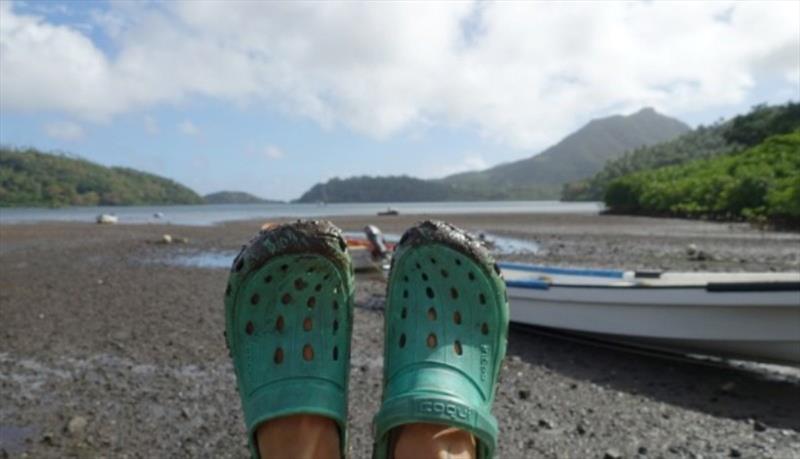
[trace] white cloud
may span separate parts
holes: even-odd
[[[60,141],[73,142],[83,139],[85,134],[83,128],[77,123],[66,121],[58,121],[45,124],[43,127],[44,132],[47,136]]]
[[[200,133],[200,129],[189,120],[183,120],[178,126],[179,131],[183,134],[189,136],[194,136]]]
[[[127,24],[124,16],[112,10],[105,11],[96,9],[90,12],[90,17],[95,24],[102,28],[104,32],[113,38],[118,38],[126,28]]]
[[[251,144],[252,145],[247,146],[244,153],[247,157],[264,159],[271,160],[277,160],[283,158],[285,154],[284,150],[274,145],[268,145],[264,147],[257,147]]]
[[[439,178],[463,172],[487,169],[491,165],[484,159],[482,155],[471,153],[466,153],[459,161],[431,167],[427,167],[419,172],[418,176],[422,178]]]
[[[146,132],[150,135],[155,135],[159,133],[160,129],[157,120],[153,117],[147,114],[143,119],[144,128]]]
[[[553,141],[588,118],[650,105],[674,115],[741,103],[760,78],[797,82],[800,65],[800,2],[719,2],[473,3],[467,2],[411,3],[400,2],[342,3],[210,2],[161,2],[134,9],[126,2],[113,3],[110,11],[93,16],[113,40],[115,55],[105,54],[80,30],[15,13],[8,2],[0,2],[0,107],[9,110],[55,110],[95,121],[122,113],[202,95],[238,104],[267,103],[329,127],[340,125],[376,137],[438,124],[475,127],[488,138],[516,147],[538,147]]]
[[[262,150],[262,155],[267,158],[272,160],[281,158],[285,156],[284,151],[279,148],[275,146],[271,145]]]

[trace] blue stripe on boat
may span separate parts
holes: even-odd
[[[506,286],[509,287],[519,288],[548,290],[551,285],[547,282],[536,280],[506,280]]]
[[[624,271],[620,270],[587,269],[550,267],[546,266],[504,262],[498,264],[501,269],[506,269],[523,271],[576,276],[602,277],[613,278],[624,278]]]

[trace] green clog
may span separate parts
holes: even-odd
[[[387,292],[384,361],[384,385],[382,406],[374,421],[376,443],[373,455],[377,459],[390,458],[391,430],[400,425],[419,422],[449,425],[468,431],[476,437],[478,458],[490,459],[495,451],[498,431],[497,422],[491,413],[498,375],[506,351],[508,327],[508,307],[505,285],[494,262],[481,244],[464,232],[446,223],[426,221],[407,231],[395,251]]]
[[[245,246],[234,261],[225,294],[226,340],[233,362],[252,454],[258,457],[255,435],[257,427],[266,420],[296,414],[316,414],[333,419],[338,425],[343,458],[346,450],[347,396],[352,325],[353,270],[345,242],[340,231],[328,222],[307,221],[277,226],[261,232]]]

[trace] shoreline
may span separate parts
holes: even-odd
[[[555,213],[539,214],[506,213],[486,214],[455,213],[443,215],[421,213],[386,217],[363,215],[316,217],[328,219],[345,231],[361,232],[367,224],[377,225],[384,233],[402,234],[405,229],[417,222],[428,218],[443,219],[476,233],[483,232],[535,243],[540,249],[535,253],[508,253],[501,256],[502,260],[564,266],[636,270],[738,272],[749,271],[800,271],[800,233],[756,229],[746,223],[725,223],[680,219],[596,214]],[[54,236],[62,231],[102,235],[128,232],[145,234],[155,242],[164,234],[191,239],[186,249],[209,250],[237,250],[241,244],[255,234],[263,223],[295,221],[297,217],[281,217],[227,221],[208,225],[181,225],[163,222],[104,225],[80,222],[0,223],[0,233],[7,247],[14,247],[17,239],[36,238],[38,233]],[[689,257],[687,251],[692,244],[705,255],[700,259]]]

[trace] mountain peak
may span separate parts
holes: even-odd
[[[647,106],[649,107],[644,107],[639,110],[631,115],[629,116],[646,115],[659,115],[664,116],[659,113],[652,107]]]
[[[643,119],[649,120],[654,119],[660,119],[674,121],[678,121],[656,111],[653,107],[641,107],[638,111],[625,115],[617,114],[591,119],[584,127],[593,126],[591,127],[603,126],[611,124],[624,124],[627,122]],[[581,129],[577,130],[571,134],[580,134]]]
[[[483,171],[463,173],[444,178],[446,182],[467,187],[480,184],[493,187],[520,188],[534,186],[548,186],[554,189],[559,188],[561,184],[590,176],[600,170],[606,161],[620,157],[628,150],[669,140],[690,130],[689,126],[678,120],[659,113],[653,107],[645,107],[630,115],[615,115],[594,119],[576,131],[566,136],[559,142],[537,155],[514,162],[502,164]]]

